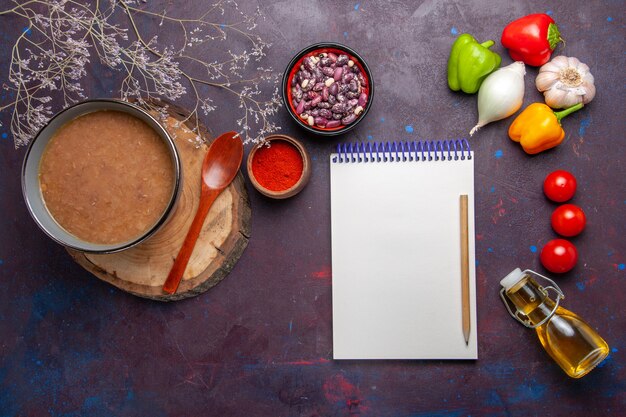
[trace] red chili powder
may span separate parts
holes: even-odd
[[[281,140],[273,140],[270,147],[264,146],[256,151],[252,161],[252,173],[259,184],[265,188],[274,191],[283,191],[293,186],[301,178],[303,170],[303,160],[301,155],[297,148],[288,142]]]

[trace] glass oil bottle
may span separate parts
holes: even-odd
[[[502,288],[500,294],[509,312],[514,318],[527,327],[535,329],[543,347],[564,371],[572,378],[580,378],[588,373],[608,356],[609,347],[599,334],[577,315],[559,305],[565,295],[555,282],[531,270],[522,271],[517,268],[500,281]],[[543,287],[536,280],[546,280],[550,285]],[[555,300],[549,296],[548,290],[553,290],[555,294]]]

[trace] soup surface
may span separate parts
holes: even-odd
[[[117,244],[139,237],[156,223],[165,210],[172,195],[174,180],[173,163],[166,145],[156,131],[143,121],[131,115],[116,111],[97,111],[79,117],[61,127],[47,145],[40,164],[39,181],[45,203],[50,213],[62,228],[82,240],[99,244]]]

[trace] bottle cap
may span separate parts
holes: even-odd
[[[506,276],[500,281],[500,285],[503,287],[505,291],[509,290],[512,287],[519,282],[522,277],[522,272],[520,268],[516,268]]]

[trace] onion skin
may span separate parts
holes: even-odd
[[[563,56],[557,56],[549,62],[542,66],[535,81],[535,85],[540,92],[543,92],[546,104],[554,109],[568,108],[579,103],[587,104],[592,101],[596,93],[593,76],[590,72],[589,67],[576,58]]]
[[[478,109],[479,119],[477,125],[472,128],[470,132],[470,137],[481,127],[489,123],[509,117],[521,108],[523,102],[524,92],[524,83],[525,67],[523,62],[517,61],[490,74],[483,82],[478,93]]]

